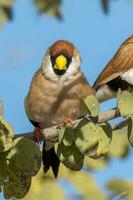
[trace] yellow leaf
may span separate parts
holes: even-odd
[[[125,117],[133,114],[133,105],[132,107],[133,103],[133,94],[127,91],[119,91],[118,94],[117,98],[118,108],[121,114],[121,115]]]

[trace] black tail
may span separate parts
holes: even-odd
[[[44,168],[43,169],[45,174],[49,169],[51,166],[55,177],[55,178],[57,177],[59,169],[60,161],[57,156],[55,152],[54,147],[48,151],[45,151],[44,147],[45,143],[43,146],[43,152],[42,156],[43,164]]]

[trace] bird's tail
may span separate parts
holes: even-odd
[[[55,152],[54,148],[53,146],[50,150],[46,151],[45,148],[45,144],[43,144],[43,154],[42,152],[43,167],[44,173],[46,173],[49,169],[51,166],[55,177],[57,177],[59,169],[60,161],[57,156]]]

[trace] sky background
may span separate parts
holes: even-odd
[[[11,123],[16,133],[21,133],[33,130],[32,126],[28,121],[24,111],[24,107],[23,102],[28,90],[30,83],[32,77],[41,64],[43,56],[48,47],[55,41],[59,39],[67,39],[74,43],[80,51],[82,59],[82,70],[90,84],[93,84],[99,73],[115,53],[117,49],[120,45],[129,35],[133,34],[133,3],[129,3],[130,1],[126,0],[110,1],[110,11],[108,15],[104,14],[101,7],[100,0],[96,0],[90,1],[86,0],[82,1],[78,0],[63,0],[61,8],[63,15],[63,20],[59,21],[53,18],[48,17],[44,15],[38,15],[32,2],[33,1],[19,0],[14,4],[13,12],[14,11],[14,20],[6,23],[4,27],[0,31],[0,99],[4,102],[5,110],[5,119]],[[132,168],[133,164],[133,154],[132,151],[126,160],[121,161],[113,159],[109,167],[103,171],[93,172],[93,174],[96,178],[99,185],[104,188],[106,182],[114,177],[121,178],[119,177],[127,178],[132,180],[133,178]],[[113,106],[111,102],[102,107],[103,110]],[[68,193],[72,191],[74,186],[69,187],[69,182],[66,189]],[[2,195],[0,198],[3,199]]]

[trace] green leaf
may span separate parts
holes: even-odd
[[[94,151],[96,147],[97,150],[98,142],[98,136],[97,138],[98,132],[97,134],[97,129],[94,123],[85,119],[83,120],[79,123],[79,124],[76,129],[76,136],[75,143],[77,147],[82,154],[89,153],[89,149],[91,151],[94,147]]]
[[[11,7],[13,5],[14,1],[15,0],[0,0],[0,7]]]
[[[85,159],[84,166],[90,169],[95,170],[99,170],[104,168],[107,167],[108,163],[108,157],[100,158],[102,159],[93,159],[89,157],[86,157]]]
[[[7,180],[4,184],[4,186],[3,190],[4,196],[6,199],[10,199],[11,197],[15,197],[19,199],[21,199],[25,197],[25,196],[28,192],[31,185],[31,177],[29,176],[25,176],[22,171],[15,169],[17,170],[12,171],[11,169],[9,175],[9,176]]]
[[[115,193],[114,199],[118,197],[119,197],[119,199],[122,197],[126,197],[127,200],[132,200],[133,196],[133,182],[121,179],[113,179],[115,180],[111,180],[107,185],[108,188]]]
[[[93,117],[99,116],[98,115],[100,110],[99,105],[99,103],[97,99],[94,95],[91,95],[87,96],[87,97],[83,99],[83,105],[88,113]]]
[[[31,140],[27,138],[19,137],[13,141],[13,146],[9,154],[8,155],[8,159],[10,159],[10,163],[9,166],[10,168],[13,167],[12,170],[17,169],[22,171],[24,175],[26,175],[35,176],[38,172],[40,168],[41,164],[41,153],[39,149],[35,143]]]
[[[68,125],[67,125],[65,129],[65,131],[63,137],[63,143],[64,145],[69,147],[70,146],[74,143],[75,137],[75,130],[72,126]]]
[[[8,166],[6,160],[5,161],[4,159],[0,161],[0,177],[2,177],[2,179],[5,179],[3,180],[7,179],[8,173]]]
[[[58,144],[56,151],[57,153],[57,155],[61,162],[70,169],[73,170],[80,170],[82,168],[84,160],[84,157],[79,151],[75,144],[73,144],[70,146],[66,146],[62,143]]]
[[[3,27],[4,23],[8,20],[12,20],[13,17],[12,8],[4,7],[0,7],[0,27]]]
[[[8,151],[12,146],[12,140],[14,136],[14,131],[11,125],[5,120],[1,117],[0,118],[0,152]]]
[[[133,115],[129,117],[127,121],[128,127],[128,138],[129,142],[131,145],[132,147],[133,145]]]
[[[112,157],[122,158],[126,156],[128,152],[128,147],[129,145],[127,135],[127,128],[122,128],[124,129],[118,130],[113,131],[112,138],[109,148],[108,155]]]
[[[77,188],[81,195],[82,195],[83,199],[88,200],[108,200],[108,199],[102,190],[100,189],[99,188],[96,183],[94,179],[87,173],[79,171],[79,172],[74,173],[70,173],[69,177],[69,181],[71,181],[73,185]]]
[[[23,200],[56,200],[67,200],[67,198],[65,198],[65,194],[63,188],[58,184],[57,179],[54,178],[52,174],[52,170],[49,170],[47,174],[46,173],[44,177],[43,169],[41,169],[38,174],[38,175],[33,178],[32,180],[32,184],[30,189],[28,193],[24,198]]]
[[[107,123],[103,123],[99,125],[98,124],[96,125],[99,133],[99,143],[97,151],[97,156],[95,157],[99,157],[106,154],[108,151],[109,147],[112,137],[112,131],[111,126]]]
[[[89,156],[93,158],[98,158],[102,156],[107,153],[110,142],[111,142],[112,132],[110,125],[108,123],[104,123],[99,125],[92,122],[84,119],[79,124],[76,129],[76,136],[75,143],[77,147],[82,154],[86,154]]]
[[[60,10],[61,1],[59,0],[53,0],[55,1],[51,0],[33,0],[35,4],[36,5],[39,12],[40,13],[44,13],[48,15],[49,16],[55,17],[59,19],[61,19],[61,15]]]
[[[120,112],[121,116],[127,117],[128,116],[133,114],[133,105],[132,107],[133,103],[133,94],[127,91],[119,91],[118,94],[117,98],[118,104],[118,108]]]

